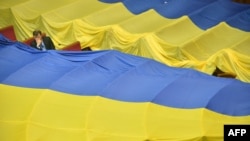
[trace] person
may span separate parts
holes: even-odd
[[[50,37],[46,36],[43,36],[41,31],[39,30],[35,30],[34,32],[33,30],[33,35],[34,39],[30,44],[30,46],[43,51],[50,50],[55,50],[55,47],[53,42]]]

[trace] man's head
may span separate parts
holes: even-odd
[[[41,40],[42,38],[42,32],[40,30],[36,30],[34,31],[33,32],[33,36],[37,41],[37,39]]]

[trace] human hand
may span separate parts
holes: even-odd
[[[39,47],[42,42],[42,40],[38,38],[35,39],[38,47]]]

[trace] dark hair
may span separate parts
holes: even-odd
[[[40,30],[37,30],[33,31],[33,36],[36,36],[40,34],[41,36],[42,32]]]

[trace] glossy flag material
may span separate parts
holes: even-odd
[[[210,75],[218,68],[224,72],[232,74],[239,80],[250,83],[250,66],[249,59],[250,53],[249,49],[250,39],[250,5],[236,2],[231,0],[62,0],[18,0],[12,1],[2,0],[0,3],[0,29],[13,24],[15,32],[16,39],[21,42],[32,37],[33,30],[40,29],[50,36],[58,50],[74,42],[79,41],[82,49],[88,47],[95,51],[106,50],[117,50],[121,52],[143,57],[150,58],[170,66],[195,69]]]
[[[41,52],[19,42],[13,43],[1,37],[0,44],[0,141],[118,141],[140,141],[151,140],[174,141],[216,141],[223,140],[223,128],[225,124],[250,124],[250,84],[234,79],[215,77],[190,69],[170,67],[150,59],[127,54],[113,50],[108,50],[87,52],[81,52],[51,51]]]

